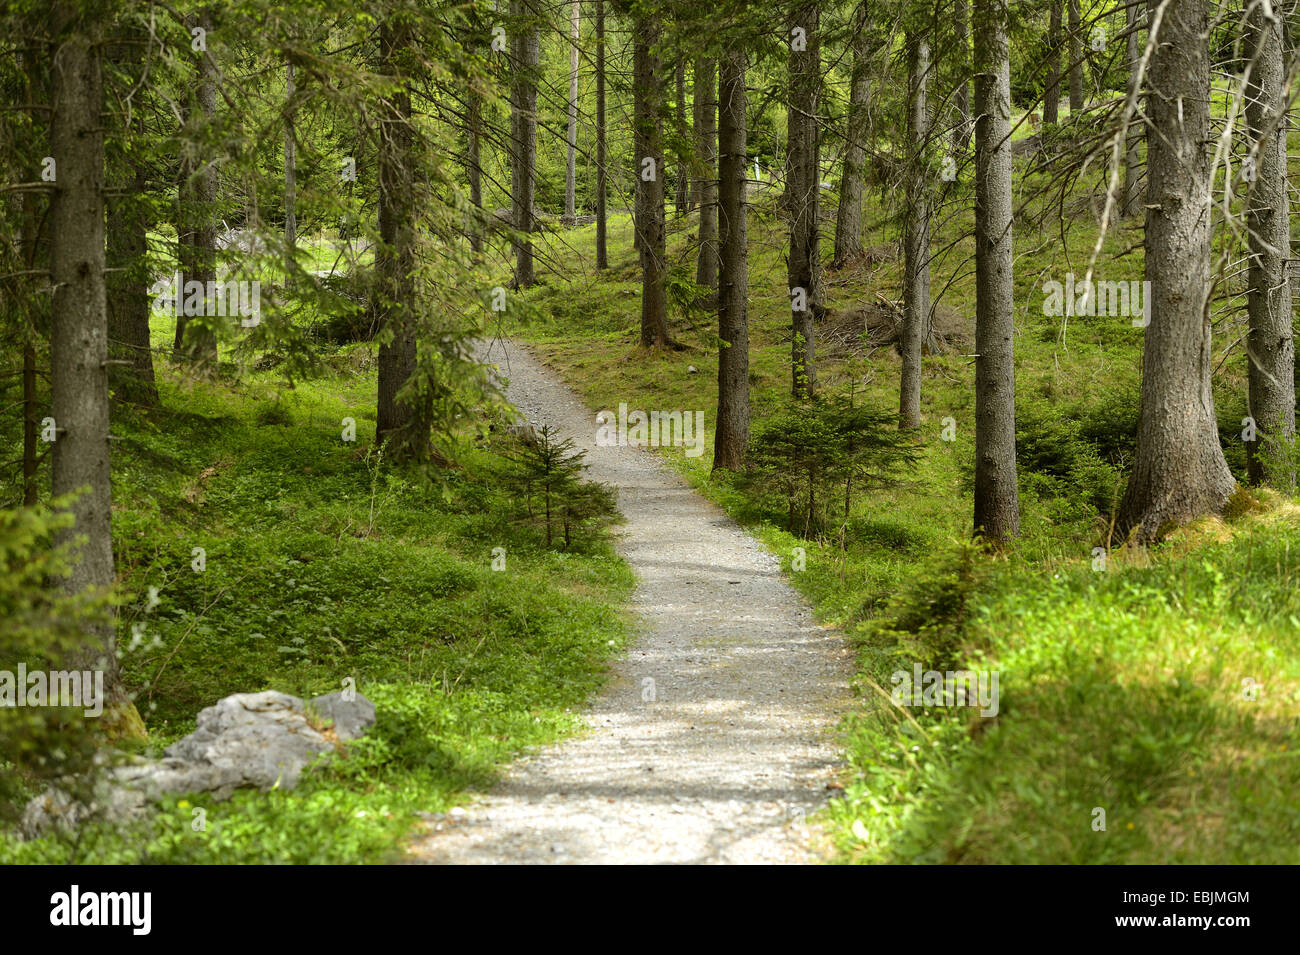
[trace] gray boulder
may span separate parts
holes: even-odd
[[[273,691],[232,695],[199,712],[195,731],[166,749],[161,760],[138,759],[103,769],[89,804],[77,800],[61,789],[52,788],[28,802],[20,828],[29,839],[55,826],[74,828],[91,817],[122,823],[147,817],[157,800],[167,794],[208,793],[224,801],[238,788],[291,789],[298,784],[303,770],[321,755],[363,734],[375,721],[375,706],[357,693],[348,701],[339,693],[326,694],[306,704],[299,698]],[[329,737],[312,723],[331,720]]]
[[[281,788],[294,788],[304,767],[319,755],[332,749],[334,745],[310,724],[301,699],[274,691],[252,694],[234,694],[199,712],[195,731],[165,750],[165,755],[196,765],[238,772],[243,785],[268,790],[278,783]]]
[[[363,735],[376,722],[376,709],[372,703],[354,691],[346,693],[339,691],[314,698],[307,703],[307,710],[330,722],[335,736],[339,741],[350,741]]]

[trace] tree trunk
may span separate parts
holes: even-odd
[[[38,456],[37,447],[40,415],[40,401],[37,389],[37,355],[35,345],[39,332],[40,299],[30,286],[25,293],[20,278],[14,278],[14,299],[26,307],[22,367],[23,441],[22,473],[23,477],[23,505],[33,508],[38,502]],[[36,192],[24,191],[21,195],[20,251],[22,268],[30,272],[36,270],[41,248],[42,217],[40,211],[43,200]],[[39,52],[32,48],[22,55],[24,71],[24,103],[48,103],[50,94],[43,47]],[[32,119],[34,130],[38,135],[49,136],[38,113]]]
[[[185,299],[184,285],[192,281],[200,284],[205,291],[202,320],[191,324],[177,307],[176,345],[178,358],[206,371],[216,370],[218,351],[214,303],[206,298],[206,290],[216,279],[216,262],[217,168],[212,161],[195,160],[191,163],[182,162],[182,174],[185,178],[181,214],[185,224],[179,245],[180,285],[176,299],[178,306]],[[198,59],[195,104],[204,124],[210,124],[216,115],[217,71],[211,52],[206,49],[196,52]],[[205,43],[213,34],[211,15],[206,11],[186,19],[190,28],[201,27],[205,30]],[[186,151],[200,151],[196,142],[186,143]]]
[[[424,457],[428,444],[428,419],[421,411],[421,402],[411,395],[400,394],[417,370],[417,356],[414,269],[415,222],[418,212],[414,204],[414,133],[411,123],[411,97],[404,77],[403,86],[380,101],[378,164],[380,241],[375,254],[377,313],[382,334],[378,358],[377,406],[377,440],[386,444],[386,453],[396,461]],[[407,25],[386,23],[380,28],[380,73],[399,78],[398,60],[411,41]]]
[[[146,171],[142,162],[130,152],[129,139],[142,131],[138,126],[124,137],[125,154],[115,156],[113,164],[114,177],[121,193],[112,199],[107,209],[107,316],[110,360],[128,363],[109,365],[110,388],[120,400],[151,407],[158,403],[150,335],[151,302],[147,251]]]
[[[1043,124],[1054,126],[1059,124],[1059,111],[1061,68],[1061,44],[1062,4],[1065,0],[1051,0],[1049,32],[1048,76],[1043,99]]]
[[[798,399],[809,399],[816,389],[815,346],[814,322],[823,314],[817,287],[820,174],[818,159],[816,115],[818,106],[819,70],[820,65],[818,32],[819,10],[816,4],[805,4],[796,11],[791,21],[791,35],[796,27],[805,30],[806,43],[802,51],[791,46],[790,59],[789,153],[787,161],[787,193],[789,197],[790,241],[787,268],[792,310],[792,395]]]
[[[900,427],[906,429],[920,427],[922,345],[927,337],[930,312],[930,196],[925,151],[930,129],[927,100],[928,75],[930,68],[930,51],[928,35],[913,35],[906,38],[909,64],[908,142],[914,150],[908,184],[904,245],[904,312],[901,341]]]
[[[81,19],[67,7],[55,7],[54,20],[63,25],[53,61],[53,110],[49,134],[58,182],[50,210],[50,274],[53,290],[51,321],[51,404],[58,435],[52,450],[52,492],[55,498],[69,495],[73,525],[56,533],[56,543],[67,547],[71,565],[61,584],[70,595],[109,590],[115,582],[111,527],[111,492],[105,238],[102,25],[90,19]],[[117,659],[112,621],[87,626],[87,645],[69,661],[74,668],[104,671],[106,710],[118,711],[128,706]]]
[[[566,185],[564,222],[570,226],[576,223],[576,165],[578,118],[579,47],[580,39],[580,0],[573,0],[571,5],[570,28],[570,53]]]
[[[1286,74],[1284,70],[1281,14],[1261,2],[1249,9],[1246,33],[1246,57],[1252,68],[1246,92],[1246,119],[1258,152],[1256,175],[1247,199],[1247,228],[1250,244],[1248,307],[1249,410],[1257,429],[1256,440],[1247,443],[1248,476],[1252,484],[1266,483],[1290,493],[1297,481],[1293,466],[1272,463],[1262,452],[1293,444],[1295,433],[1295,359],[1292,318],[1292,297],[1286,261],[1290,256],[1290,242],[1287,158]]]
[[[470,192],[470,200],[476,211],[476,216],[482,211],[482,186],[481,145],[480,141],[482,120],[481,115],[481,99],[478,93],[471,90],[467,98],[467,169]],[[472,251],[476,253],[482,252],[483,242],[481,223],[476,217],[470,230],[470,242]]]
[[[860,3],[855,13],[851,43],[853,58],[850,93],[845,134],[846,139],[836,225],[833,266],[838,269],[847,266],[861,255],[862,210],[867,140],[869,133],[870,65],[867,25],[867,4]]]
[[[718,190],[720,238],[719,312],[719,336],[722,341],[719,354],[717,426],[715,432],[714,469],[738,470],[743,467],[747,451],[750,418],[747,304],[748,292],[746,183],[747,173],[747,138],[745,56],[739,49],[731,49],[719,60],[719,181]]]
[[[1136,215],[1142,206],[1140,145],[1141,139],[1141,126],[1139,122],[1129,124],[1126,131],[1126,144],[1122,215],[1126,217]],[[1137,25],[1140,19],[1136,1],[1126,8],[1126,56],[1129,72],[1129,84],[1136,83],[1141,55],[1141,47]],[[1140,116],[1141,98],[1136,100]]]
[[[1080,0],[1067,0],[1069,19],[1069,98],[1072,118],[1076,118],[1084,105],[1083,91],[1082,32]]]
[[[657,50],[662,33],[661,22],[656,14],[647,13],[635,19],[634,80],[635,91],[634,150],[638,188],[637,195],[636,229],[640,240],[639,252],[643,278],[641,321],[641,344],[646,347],[667,347],[670,343],[667,321],[665,196],[661,109],[663,98],[660,61]]]
[[[958,84],[954,94],[954,103],[958,119],[953,131],[952,150],[955,155],[965,155],[969,147],[971,132],[970,101],[970,84],[968,78],[970,72],[969,55],[968,0],[955,0],[954,13],[954,32],[957,45],[956,60],[957,64]]]
[[[686,122],[686,102],[685,59],[680,57],[675,67],[677,134],[680,142],[684,144],[688,141],[690,131]],[[675,212],[678,217],[685,215],[688,209],[690,178],[686,151],[683,147],[678,149],[676,157],[676,167],[677,175],[674,200]]]
[[[531,238],[534,225],[534,198],[536,181],[537,105],[537,74],[539,61],[540,43],[534,12],[525,0],[511,0],[511,14],[516,24],[517,33],[514,42],[514,75],[512,85],[512,194],[514,227],[519,234],[515,241],[516,266],[514,283],[517,288],[529,288],[535,281],[533,248]]]
[[[608,269],[607,238],[607,174],[605,60],[605,27],[604,0],[596,0],[596,177],[596,269],[603,270]]]
[[[289,62],[286,67],[286,111],[284,149],[285,160],[284,183],[285,225],[284,236],[286,260],[285,265],[286,283],[292,274],[292,268],[296,246],[297,228],[296,205],[296,147],[294,122],[295,66]]]
[[[1210,71],[1207,47],[1208,0],[1169,0],[1158,28],[1158,40],[1150,65],[1148,115],[1148,202],[1145,225],[1145,267],[1150,286],[1136,457],[1116,526],[1122,537],[1134,532],[1139,543],[1157,541],[1168,528],[1220,510],[1236,486],[1219,443],[1211,384],[1210,262],[1211,256],[1211,186],[1208,154]],[[1165,0],[1148,0],[1148,23],[1156,29],[1156,14]]]
[[[705,171],[704,175],[695,181],[700,209],[699,240],[696,281],[699,286],[716,291],[718,287],[719,255],[718,247],[719,189],[717,175],[718,151],[716,118],[717,104],[717,64],[715,60],[700,58],[694,63],[695,127],[698,154]]]
[[[1018,496],[1015,436],[1014,341],[1012,225],[1012,168],[1010,144],[1010,84],[1007,0],[975,0],[976,142],[976,386],[974,532],[990,542],[1001,543],[1019,534]]]

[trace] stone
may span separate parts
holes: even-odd
[[[33,839],[54,826],[74,828],[90,818],[126,823],[148,817],[158,799],[168,794],[211,793],[217,801],[227,799],[237,788],[292,789],[298,784],[303,770],[321,755],[336,749],[338,742],[359,738],[375,721],[375,706],[359,694],[346,701],[341,693],[326,694],[306,704],[299,698],[274,691],[229,696],[199,712],[195,731],[166,749],[161,760],[135,758],[121,765],[106,766],[107,756],[98,759],[101,774],[88,805],[55,786],[28,802],[20,826],[24,836]],[[310,710],[333,723],[333,741],[313,726]]]
[[[363,735],[376,722],[376,709],[372,703],[354,691],[349,691],[346,695],[342,690],[316,697],[307,703],[307,709],[330,721],[336,738],[341,741],[350,741]]]

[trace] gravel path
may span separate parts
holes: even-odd
[[[433,818],[411,849],[411,861],[433,863],[791,863],[815,861],[815,831],[803,818],[825,806],[838,761],[833,729],[850,700],[851,653],[839,635],[816,624],[803,600],[781,578],[777,559],[646,450],[595,447],[595,416],[554,374],[516,344],[497,341],[482,351],[509,378],[508,398],[532,423],[548,423],[588,451],[589,478],[615,485],[626,520],[618,548],[639,578],[633,605],[644,624],[625,656],[612,662],[611,678],[587,715],[590,732],[523,757],[509,768],[499,786],[464,810]]]

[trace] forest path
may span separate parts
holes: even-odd
[[[632,604],[642,623],[626,654],[612,661],[610,679],[585,716],[589,732],[522,757],[507,769],[500,784],[461,813],[437,818],[410,847],[410,861],[430,863],[794,863],[814,860],[814,830],[803,819],[825,805],[838,760],[833,730],[850,699],[851,653],[840,635],[816,624],[808,607],[780,575],[778,559],[651,454],[631,447],[595,447],[595,415],[548,369],[516,343],[497,341],[482,347],[480,357],[499,366],[511,401],[534,425],[548,424],[587,452],[588,478],[616,486],[624,515],[618,548],[639,579]]]

